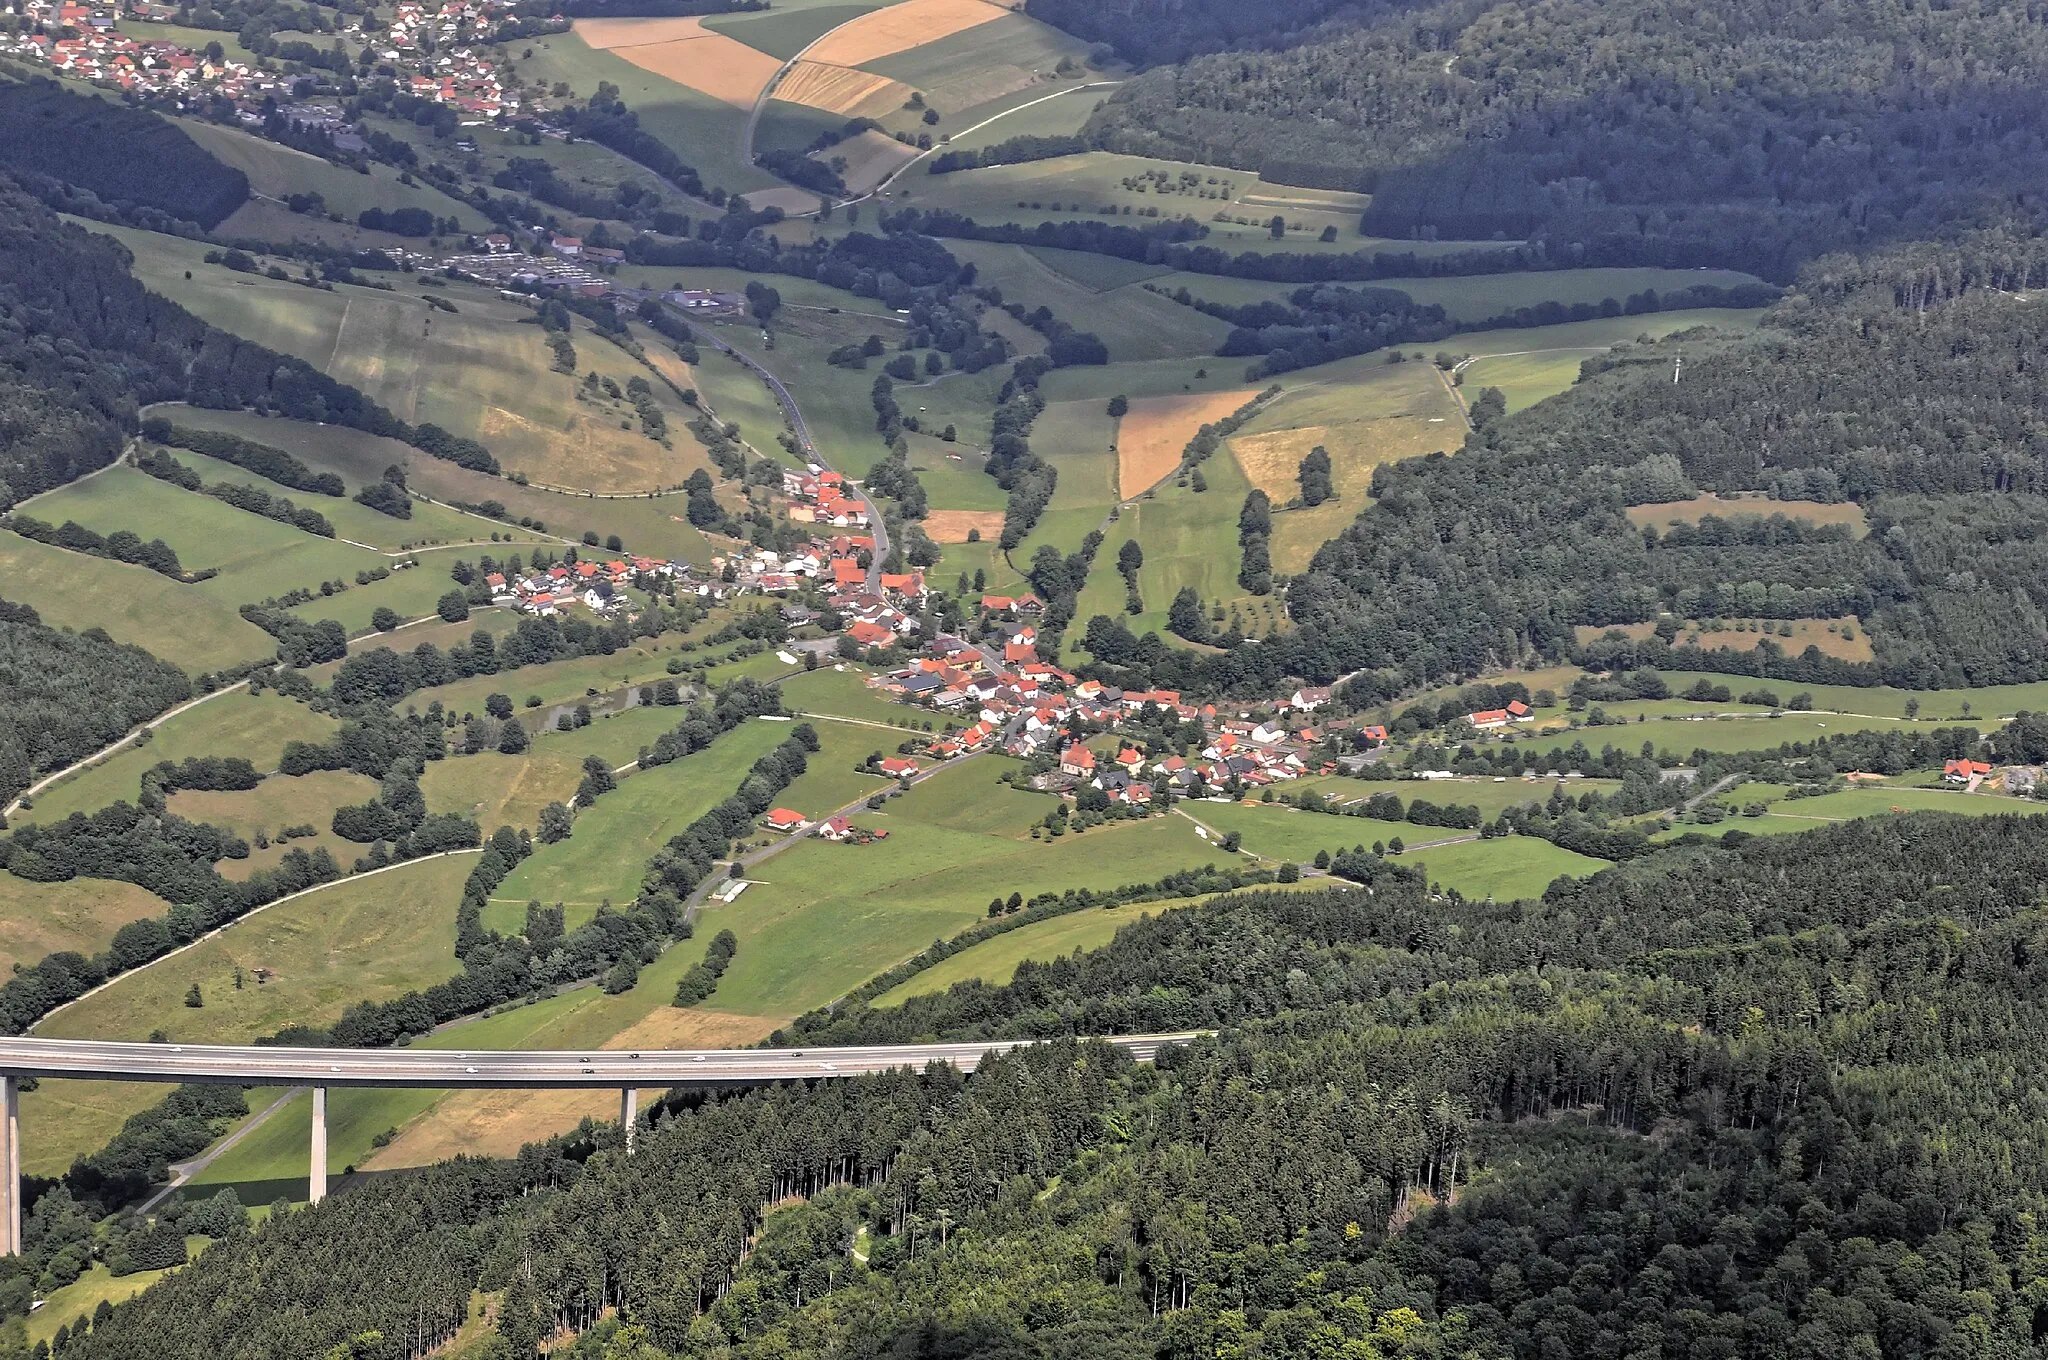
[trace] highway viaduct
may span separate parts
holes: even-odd
[[[888,1046],[791,1049],[624,1051],[478,1051],[217,1046],[22,1038],[0,1040],[0,1254],[17,1254],[23,1241],[18,1083],[25,1077],[311,1087],[313,1099],[308,1199],[319,1202],[327,1191],[326,1093],[335,1087],[461,1089],[618,1089],[621,1099],[621,1119],[630,1153],[637,1114],[636,1092],[644,1088],[729,1088],[870,1074],[940,1061],[971,1072],[983,1058],[1038,1041],[1028,1039]],[[1117,1036],[1102,1041],[1147,1062],[1162,1048],[1194,1038],[1193,1034]]]

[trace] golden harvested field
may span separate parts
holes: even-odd
[[[993,541],[1000,533],[1004,520],[1004,513],[997,511],[938,510],[930,512],[923,523],[926,532],[936,543],[968,543],[968,531],[979,529],[982,541]]]
[[[1241,388],[1228,391],[1131,399],[1128,412],[1121,420],[1117,432],[1119,495],[1127,501],[1173,473],[1188,442],[1203,425],[1226,416],[1255,396],[1255,389]]]
[[[775,98],[850,117],[861,116],[878,118],[903,106],[912,92],[909,87],[886,76],[817,61],[805,60],[797,62],[776,88]]]
[[[1782,501],[1763,496],[1737,496],[1723,497],[1708,493],[1687,501],[1657,503],[1628,507],[1626,513],[1631,522],[1639,526],[1654,525],[1661,530],[1673,522],[1694,523],[1708,515],[1730,518],[1738,516],[1766,517],[1777,514],[1822,525],[1845,524],[1860,538],[1868,529],[1862,508],[1853,502],[1825,503],[1810,501]]]
[[[1680,645],[1696,645],[1705,649],[1753,650],[1767,639],[1792,656],[1801,655],[1809,645],[1818,648],[1823,655],[1853,662],[1868,662],[1874,659],[1872,643],[1856,618],[1833,620],[1794,620],[1790,637],[1778,632],[1778,620],[1758,621],[1758,630],[1733,628],[1707,629],[1700,626],[1700,621],[1688,621],[1677,640]],[[1589,642],[1611,631],[1619,631],[1637,641],[1651,636],[1655,627],[1653,620],[1607,627],[1581,625],[1576,629],[1580,642]],[[1845,636],[1842,629],[1845,624],[1855,636]]]
[[[842,176],[849,189],[857,193],[870,191],[879,185],[898,168],[916,157],[917,151],[876,130],[870,129],[839,144],[826,154],[831,158],[845,158],[846,164]]]
[[[749,108],[782,64],[775,58],[724,35],[702,28],[698,18],[678,19],[618,19],[576,20],[573,31],[590,47],[610,51],[635,66],[736,107]]]
[[[835,29],[808,51],[813,61],[846,66],[856,66],[906,51],[1001,18],[1010,10],[981,0],[906,0],[902,3],[867,14]]]

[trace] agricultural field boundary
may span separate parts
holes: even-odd
[[[237,925],[273,908],[333,887],[360,882],[373,876],[451,856],[482,854],[483,846],[438,852],[338,878],[291,893],[254,908],[185,944],[135,968],[127,970],[46,1012],[35,1024],[40,1025],[53,1017],[117,984],[139,975],[146,970],[214,939]]]
[[[138,736],[204,703],[244,688],[248,682],[244,680],[191,699],[136,727],[108,745],[67,767],[48,776],[26,789],[0,812],[0,817],[11,816],[20,810],[23,803],[47,788],[82,770],[92,767],[118,753]]]

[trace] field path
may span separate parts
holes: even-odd
[[[94,764],[115,754],[142,732],[153,729],[165,722],[201,704],[245,687],[246,680],[191,699],[138,726],[98,751],[42,779],[25,790],[0,812],[0,816],[11,815],[18,811],[24,801],[71,774]]]
[[[173,1165],[171,1179],[136,1210],[137,1214],[147,1214],[238,1144],[303,1091],[304,1087],[286,1087],[271,1102],[245,1119],[230,1133],[193,1158]]]

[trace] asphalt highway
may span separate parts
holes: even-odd
[[[247,1047],[15,1038],[0,1040],[0,1074],[19,1076],[255,1085],[510,1089],[738,1086],[850,1076],[943,1062],[971,1072],[983,1056],[1034,1042],[1021,1040],[845,1048],[643,1051],[487,1051]],[[1146,1062],[1163,1047],[1188,1041],[1192,1034],[1111,1037],[1104,1041]]]

